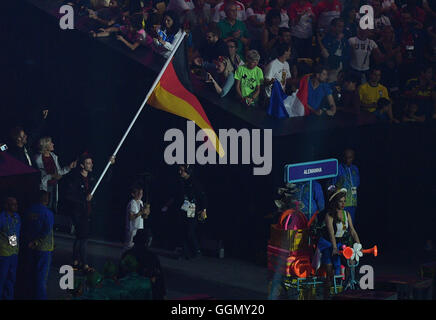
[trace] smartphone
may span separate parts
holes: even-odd
[[[1,146],[0,144],[0,151],[2,151],[3,152],[7,150],[8,148],[6,144],[2,144]]]

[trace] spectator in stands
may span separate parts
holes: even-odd
[[[336,83],[332,83],[333,96],[335,100],[337,106],[337,110],[358,115],[360,114],[360,99],[359,94],[357,88],[359,81],[355,76],[348,74],[344,74],[341,72],[338,76],[338,80]]]
[[[331,23],[329,32],[323,37],[319,44],[321,51],[321,55],[324,60],[324,64],[329,68],[328,77],[328,81],[329,83],[337,81],[338,74],[343,68],[346,64],[348,59],[347,55],[348,53],[348,44],[343,32],[344,24],[343,20],[339,18],[334,18]]]
[[[400,9],[400,14],[410,14],[412,19],[416,24],[417,29],[422,29],[426,21],[426,14],[425,10],[420,7],[417,0],[407,0],[405,5]]]
[[[419,116],[417,114],[418,109],[418,104],[413,101],[410,101],[405,104],[402,120],[404,122],[424,122],[425,120],[425,115]]]
[[[219,56],[215,62],[216,66],[213,71],[207,73],[208,80],[206,82],[213,84],[214,88],[218,94],[221,98],[227,95],[232,88],[235,81],[234,76],[234,70],[232,65],[230,61],[227,57]]]
[[[391,26],[391,22],[388,16],[384,15],[382,11],[382,8],[380,0],[371,0],[370,4],[373,8],[374,12],[374,26],[373,35],[372,39],[375,40],[379,38],[380,36],[381,31],[387,26]]]
[[[400,26],[397,31],[399,44],[400,44],[403,61],[401,68],[401,80],[404,82],[415,74],[416,64],[419,64],[424,58],[424,36],[421,23],[413,18],[409,12],[405,11],[401,14]]]
[[[134,239],[135,244],[133,248],[123,254],[122,260],[127,256],[132,256],[136,259],[138,263],[138,267],[137,271],[140,276],[150,279],[152,288],[152,294],[153,300],[162,300],[166,299],[166,291],[164,274],[162,269],[161,264],[157,255],[149,250],[147,244],[147,233],[139,229]]]
[[[264,73],[265,81],[265,92],[268,99],[271,95],[272,86],[275,81],[279,82],[285,94],[287,91],[286,87],[292,77],[289,65],[287,61],[291,55],[291,48],[289,44],[281,44],[277,49],[278,57],[269,63],[265,68],[265,75]]]
[[[254,39],[260,39],[265,24],[266,14],[266,9],[265,0],[254,0],[251,5],[246,11],[246,17],[247,15],[246,24],[248,29],[251,37]]]
[[[237,69],[240,65],[244,64],[244,62],[240,55],[237,52],[237,41],[233,39],[231,39],[227,41],[228,53],[226,56],[228,56],[230,61],[232,65],[234,70],[238,70]]]
[[[114,33],[118,32],[121,34],[116,35],[116,39],[121,42],[133,51],[137,49],[141,44],[145,44],[147,39],[145,31],[143,28],[143,19],[142,15],[134,15],[128,25],[110,27],[105,29],[103,28],[97,33],[93,31],[90,32],[91,36],[95,38],[98,37],[106,37]]]
[[[30,250],[28,250],[28,267],[29,283],[31,290],[31,298],[39,300],[47,300],[47,285],[54,245],[54,237],[53,233],[54,217],[53,212],[48,208],[50,197],[48,192],[41,190],[39,193],[38,203],[32,206],[27,212],[25,222],[25,236],[27,239],[27,244]]]
[[[381,53],[383,54],[383,58],[380,62],[379,66],[382,70],[382,81],[386,86],[388,88],[389,92],[392,97],[396,96],[399,92],[400,86],[400,75],[399,71],[402,63],[402,58],[401,49],[395,39],[393,27],[389,26],[385,26],[381,33],[381,37],[378,43],[379,48]]]
[[[122,19],[122,12],[118,2],[118,0],[111,0],[108,7],[104,7],[98,10],[94,10],[90,9],[88,11],[90,19],[94,21],[100,26],[108,27],[112,26],[117,23],[121,23]]]
[[[369,80],[367,83],[362,84],[359,88],[359,93],[361,104],[361,108],[369,112],[375,112],[377,108],[377,103],[380,98],[385,98],[390,100],[387,88],[380,84],[381,75],[381,71],[379,67],[375,67],[370,71]]]
[[[199,49],[199,52],[203,61],[211,63],[215,60],[220,56],[227,56],[228,49],[226,44],[220,37],[220,30],[216,26],[212,25],[208,27],[208,28],[205,34],[206,35],[205,39]]]
[[[272,9],[276,9],[280,11],[281,17],[281,22],[279,26],[281,28],[289,28],[289,18],[286,7],[285,6],[285,1],[283,0],[270,0],[269,3],[269,7],[267,8],[267,12]]]
[[[185,22],[186,18],[188,15],[192,15],[192,13],[195,7],[193,0],[169,0],[167,10],[173,11],[178,15],[181,22]]]
[[[279,55],[277,51],[279,47],[280,47],[284,44],[289,45],[291,48],[291,56],[288,60],[288,62],[290,66],[298,64],[297,63],[297,55],[296,50],[297,49],[292,46],[292,41],[291,30],[288,28],[281,27],[279,30],[278,36],[278,40],[271,49],[270,52],[270,56],[264,61],[269,62],[278,57]]]
[[[433,18],[433,19],[436,18],[436,4],[434,1],[430,0],[423,0],[422,2],[422,6],[426,13],[428,19]]]
[[[182,31],[180,27],[180,21],[178,15],[173,11],[167,10],[164,15],[160,30],[158,30],[158,37],[153,39],[153,45],[154,50],[166,58],[169,57],[176,44],[182,35]]]
[[[17,200],[13,197],[8,197],[4,199],[3,208],[4,210],[0,212],[0,300],[10,300],[14,299],[14,293],[18,260],[19,244],[21,225],[20,217],[17,212],[18,208]]]
[[[398,120],[394,118],[392,111],[392,102],[388,99],[384,98],[380,98],[377,103],[377,108],[375,112],[374,113],[376,116],[378,120],[384,121],[388,121],[392,123],[399,123],[399,121]]]
[[[288,13],[290,21],[291,32],[293,39],[293,47],[297,49],[299,58],[312,58],[312,48],[313,26],[315,18],[314,9],[310,1],[304,0],[299,0],[292,3],[288,9]]]
[[[255,50],[250,50],[247,54],[246,60],[245,64],[238,67],[235,74],[236,86],[236,90],[238,97],[241,101],[243,105],[249,106],[253,106],[257,103],[259,96],[260,91],[260,87],[263,82],[264,77],[261,69],[257,66],[260,59],[259,53]]]
[[[236,10],[234,19],[243,22],[246,20],[246,9],[243,3],[240,2],[235,0],[229,0],[218,3],[215,7],[214,10],[214,15],[212,19],[213,23],[218,23],[224,20],[228,17],[227,8],[230,4],[234,5]]]
[[[348,39],[357,36],[358,21],[356,18],[356,16],[359,11],[359,7],[351,5],[346,7],[345,8],[341,16],[344,22],[344,31],[345,39]]]
[[[336,105],[333,98],[331,89],[330,85],[326,83],[327,78],[328,74],[326,67],[320,65],[315,66],[313,74],[309,77],[305,77],[300,80],[303,81],[308,81],[308,107],[311,112],[312,113],[319,116],[325,112],[329,116],[335,115],[336,111]],[[325,110],[321,109],[321,102],[326,98],[331,109]],[[302,87],[302,84],[299,85]]]
[[[29,138],[23,128],[18,126],[12,129],[10,133],[11,143],[8,147],[8,153],[13,156],[18,160],[30,166],[34,165],[32,161],[33,157],[32,147],[35,140],[41,132],[45,124],[45,121],[40,121],[37,127],[33,130]],[[48,109],[44,109],[42,113],[43,119],[41,120],[45,120],[48,114]]]
[[[263,29],[261,42],[262,46],[262,52],[265,57],[269,57],[271,53],[271,50],[278,41],[279,37],[279,27],[281,20],[280,10],[275,9],[271,9],[266,16],[265,24],[265,28]]]
[[[223,20],[218,23],[218,27],[220,30],[222,39],[227,42],[228,40],[233,39],[237,42],[237,53],[242,56],[244,56],[244,49],[248,49],[249,45],[248,32],[245,23],[241,21],[237,20],[237,5],[233,2],[228,2],[225,7],[226,16],[224,20]]]
[[[382,0],[382,12],[387,15],[393,18],[398,11],[398,8],[395,2],[395,0]]]
[[[337,0],[320,0],[313,10],[317,18],[318,31],[322,34],[322,33],[327,31],[331,23],[334,18],[339,18],[341,14],[342,10],[342,4]]]
[[[376,61],[377,62],[382,61],[383,57],[376,43],[372,40],[368,38],[369,31],[362,29],[359,26],[358,32],[356,37],[353,37],[348,40],[350,51],[350,65],[351,69],[356,75],[360,76],[362,83],[367,82],[367,73],[370,69],[370,60],[373,55]]]
[[[405,97],[411,99],[417,103],[419,108],[418,114],[425,115],[430,118],[436,119],[436,92],[435,83],[433,79],[434,72],[432,65],[425,65],[420,67],[419,76],[420,77],[409,79],[406,85]]]
[[[429,40],[427,43],[425,54],[425,58],[427,62],[427,63],[431,63],[435,64],[436,62],[436,19],[434,19],[431,25],[427,29],[428,36]]]
[[[58,182],[62,177],[64,175],[70,172],[70,170],[76,167],[77,161],[73,161],[68,166],[62,167],[59,165],[58,156],[54,152],[54,144],[51,137],[44,137],[40,139],[38,144],[39,152],[34,159],[35,165],[41,172],[41,178],[40,189],[49,192],[49,202],[48,207],[57,213],[58,193]]]
[[[209,4],[204,0],[194,0],[194,5],[195,5],[194,9],[187,12],[186,17],[184,22],[188,24],[193,36],[194,47],[198,47],[198,40],[203,38],[203,34],[206,32],[206,27],[210,26],[211,18],[211,8]]]

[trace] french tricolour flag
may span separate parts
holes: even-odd
[[[310,114],[310,111],[308,107],[308,83],[310,75],[306,75],[300,80],[300,84],[299,88],[296,93],[291,94],[293,95],[288,96],[284,93],[281,86],[278,81],[275,81],[272,88],[269,106],[268,109],[268,114],[276,118],[284,118],[306,116]]]

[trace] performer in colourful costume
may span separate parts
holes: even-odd
[[[339,252],[342,248],[342,245],[351,246],[355,243],[361,243],[357,234],[354,228],[352,219],[349,213],[345,210],[346,194],[347,192],[345,188],[337,190],[335,186],[330,186],[328,190],[329,194],[329,205],[325,215],[325,217],[321,227],[321,236],[318,242],[318,248],[321,253],[321,263],[326,266],[328,279],[327,284],[329,289],[333,278],[333,274],[337,275],[341,274],[341,262]]]

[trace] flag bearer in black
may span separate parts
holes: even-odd
[[[87,263],[87,256],[86,252],[87,244],[90,233],[90,225],[92,208],[91,201],[93,197],[91,193],[96,183],[96,178],[92,175],[93,167],[93,161],[91,156],[87,152],[79,158],[79,169],[69,177],[65,199],[68,203],[71,211],[70,212],[75,230],[75,234],[76,238],[73,247],[73,268],[77,270],[81,269],[86,272],[93,270]],[[115,157],[109,158],[112,165],[115,163]],[[107,181],[111,175],[109,170],[105,180]]]

